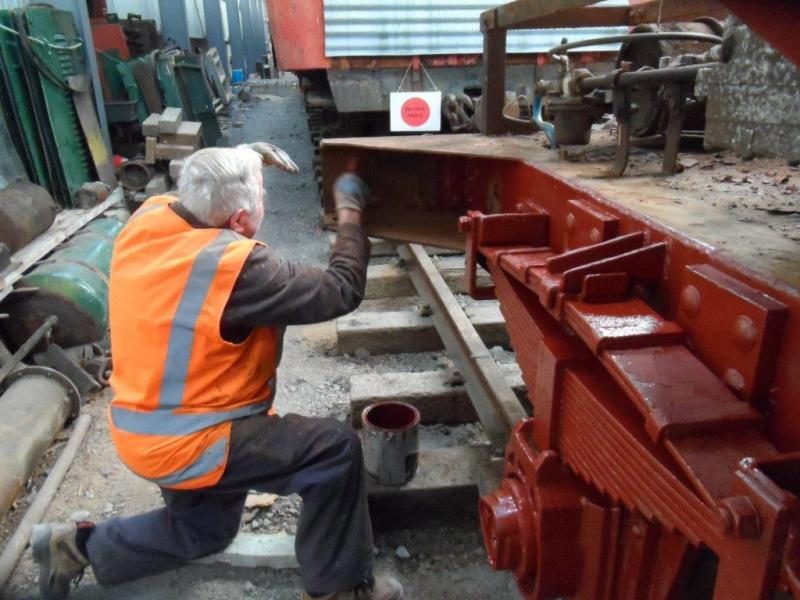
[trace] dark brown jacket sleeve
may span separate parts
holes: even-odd
[[[353,311],[363,300],[370,247],[368,239],[361,226],[352,224],[340,225],[327,270],[290,262],[280,259],[272,249],[260,246],[254,249],[247,261],[235,285],[222,317],[222,334],[227,340],[241,339],[251,328],[267,326],[280,327],[326,321]]]

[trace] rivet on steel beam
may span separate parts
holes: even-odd
[[[687,317],[695,317],[699,313],[701,297],[698,289],[692,285],[688,285],[683,290],[680,297],[680,309]]]
[[[746,352],[753,348],[758,337],[758,330],[752,319],[744,315],[740,315],[735,322],[733,330],[734,341],[736,345],[741,351]]]
[[[723,381],[733,390],[737,392],[742,392],[745,388],[746,383],[744,377],[737,369],[729,368],[723,373]]]
[[[738,496],[723,499],[720,504],[728,514],[729,518],[725,520],[732,524],[728,532],[737,537],[742,538],[753,539],[758,538],[761,534],[762,530],[759,513],[749,498],[742,496]]]
[[[601,241],[601,236],[600,231],[596,228],[592,228],[590,232],[590,239],[593,243],[597,243]]]
[[[568,232],[572,232],[574,230],[576,222],[576,218],[574,214],[572,213],[568,213],[566,217],[566,228]]]
[[[756,468],[756,460],[752,457],[745,457],[739,461],[738,467],[742,470],[752,470]]]

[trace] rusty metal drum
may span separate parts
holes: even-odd
[[[52,197],[43,187],[27,182],[17,182],[0,191],[0,243],[4,243],[12,253],[17,251],[43,233],[53,224],[57,211],[57,207]]]

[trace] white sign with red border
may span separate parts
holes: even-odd
[[[390,128],[392,132],[428,132],[441,130],[441,110],[442,94],[439,90],[434,92],[395,92],[390,94]]]

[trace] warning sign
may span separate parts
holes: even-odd
[[[390,118],[391,132],[419,132],[441,131],[441,92],[397,92],[390,95]]]

